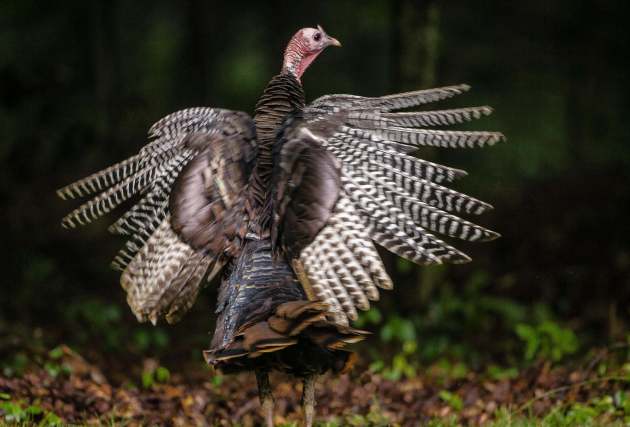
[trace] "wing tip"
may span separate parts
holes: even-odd
[[[382,279],[376,282],[375,283],[378,288],[386,290],[391,290],[395,287],[392,280],[388,278],[388,280]],[[378,299],[373,300],[378,302]]]
[[[476,214],[478,214],[477,215],[493,211],[494,210],[494,206],[486,202],[480,201],[478,202],[481,204],[478,209],[474,212],[470,212]]]
[[[456,86],[454,87],[456,88],[462,92],[462,93],[465,92],[469,91],[471,88],[471,86],[469,84],[463,83]]]
[[[480,226],[476,226],[478,234],[473,237],[464,240],[475,242],[489,242],[497,239],[501,237],[500,233],[485,228]]]
[[[501,132],[495,132],[495,137],[493,142],[492,143],[492,144],[501,142],[505,142],[507,141],[507,137]]]
[[[85,225],[73,212],[62,219],[61,224],[62,228],[67,229],[73,229],[77,228],[77,222],[81,225]]]
[[[486,238],[482,241],[487,242],[492,241],[502,237],[500,233],[494,231],[488,230],[486,233]]]
[[[84,196],[82,189],[78,183],[72,183],[56,190],[56,195],[63,200],[76,199]]]
[[[67,198],[71,198],[71,196],[68,192],[67,194],[65,188],[66,187],[59,189],[56,190],[56,195],[63,200],[67,200]]]
[[[463,254],[463,256],[459,256],[461,257],[449,261],[449,263],[454,264],[466,264],[471,262],[472,260],[472,258],[467,255]]]

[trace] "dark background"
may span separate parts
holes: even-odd
[[[496,206],[481,222],[504,235],[501,239],[484,245],[459,244],[474,260],[465,266],[419,268],[387,256],[387,264],[396,286],[363,323],[378,332],[366,345],[394,352],[400,343],[412,338],[418,342],[417,358],[426,363],[443,358],[460,359],[473,366],[517,360],[523,349],[516,330],[519,324],[539,325],[545,321],[576,333],[580,349],[627,339],[630,316],[630,236],[626,209],[630,207],[629,54],[627,2],[549,1],[515,2],[361,1],[310,2],[108,1],[76,1],[53,2],[4,0],[0,6],[0,218],[3,225],[1,250],[0,354],[11,357],[32,339],[48,347],[64,342],[111,363],[154,354],[172,362],[199,359],[213,326],[215,287],[210,285],[180,325],[153,327],[137,324],[127,307],[117,276],[107,265],[123,242],[105,231],[116,215],[79,230],[62,230],[59,219],[77,205],[57,199],[55,189],[134,153],[144,144],[147,127],[168,112],[198,104],[251,111],[266,82],[279,70],[285,44],[298,28],[320,24],[344,46],[324,52],[302,78],[309,100],[326,93],[380,94],[439,85],[470,83],[472,91],[438,106],[492,105],[495,114],[466,128],[503,131],[509,140],[491,148],[475,150],[421,150],[419,156],[467,170],[470,175],[456,186]]]

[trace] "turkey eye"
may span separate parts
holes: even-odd
[[[319,41],[321,38],[321,33],[316,33],[313,37],[313,38],[315,41]]]

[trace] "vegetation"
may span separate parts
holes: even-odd
[[[113,2],[67,0],[60,5],[25,0],[4,2],[0,8],[0,162],[0,180],[3,276],[0,298],[0,425],[56,425],[71,422],[110,426],[175,423],[185,424],[252,425],[260,420],[251,376],[223,376],[205,367],[200,351],[208,346],[216,287],[211,283],[190,313],[176,326],[138,324],[127,308],[117,275],[107,265],[122,242],[106,234],[106,220],[79,231],[62,230],[58,223],[67,207],[55,198],[55,188],[133,153],[142,145],[148,125],[165,114],[188,105],[214,105],[249,111],[268,78],[279,70],[282,45],[299,26],[320,24],[345,47],[323,55],[303,79],[309,98],[340,92],[374,95],[391,91],[465,82],[473,86],[464,104],[492,105],[496,111],[482,126],[504,132],[509,142],[479,151],[424,150],[421,156],[469,171],[457,187],[494,204],[495,210],[481,220],[504,237],[489,244],[465,246],[474,261],[466,265],[421,268],[383,254],[396,287],[361,317],[357,325],[375,333],[357,348],[361,360],[351,374],[327,379],[318,389],[318,419],[323,426],[382,425],[594,426],[630,424],[630,233],[625,212],[630,203],[630,127],[626,125],[628,75],[626,4],[560,1],[507,3],[495,0],[474,7],[429,0],[311,2],[305,5],[155,1]],[[279,424],[296,425],[299,392],[281,377],[275,378]],[[443,106],[461,106],[456,97]]]

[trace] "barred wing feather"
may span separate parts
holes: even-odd
[[[390,289],[392,285],[373,243],[418,264],[459,263],[470,261],[469,257],[442,239],[438,235],[469,241],[486,241],[498,238],[498,234],[458,216],[464,214],[478,215],[492,208],[489,204],[444,186],[465,175],[464,171],[437,164],[416,157],[411,154],[422,147],[470,148],[493,144],[505,138],[498,132],[460,131],[427,129],[432,126],[448,126],[487,116],[492,110],[487,106],[416,112],[394,112],[452,97],[468,90],[467,84],[371,98],[348,95],[327,95],[314,101],[286,125],[276,163],[278,188],[275,194],[274,238],[281,249],[294,259],[294,265],[307,294],[328,304],[331,318],[344,325],[357,318],[357,309],[366,310],[378,297],[378,288]],[[330,176],[334,164],[335,179],[320,187],[311,185],[310,180],[325,168]],[[298,242],[292,236],[296,234],[302,236]]]
[[[151,141],[132,157],[58,190],[58,195],[64,199],[93,196],[62,220],[63,227],[73,227],[86,224],[108,213],[125,201],[141,195],[141,199],[110,226],[110,231],[128,236],[128,241],[113,262],[114,267],[122,271],[121,284],[126,291],[128,303],[139,320],[155,322],[163,316],[170,322],[177,321],[193,304],[205,276],[211,277],[240,246],[247,224],[247,217],[242,194],[248,182],[257,151],[254,123],[246,113],[198,106],[173,113],[156,122],[149,131]]]

